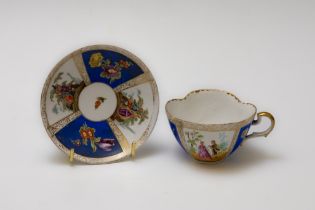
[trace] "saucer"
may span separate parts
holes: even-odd
[[[150,71],[140,59],[126,50],[117,47],[106,45],[87,46],[75,51],[64,58],[53,68],[46,81],[41,95],[41,114],[44,125],[51,139],[57,147],[70,156],[77,160],[91,164],[106,163],[119,160],[133,154],[136,149],[147,140],[156,122],[159,108],[159,99],[157,85]]]

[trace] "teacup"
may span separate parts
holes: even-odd
[[[209,89],[207,90],[197,90],[190,93],[182,99],[174,99],[167,102],[166,107],[166,111],[172,131],[181,147],[196,160],[206,162],[214,162],[223,160],[231,154],[247,139],[260,136],[267,136],[273,130],[275,123],[274,117],[269,112],[261,112],[257,114],[257,119],[254,119],[257,111],[256,107],[252,104],[248,103],[243,103],[234,95],[228,92],[220,90]],[[248,132],[251,126],[259,123],[262,117],[267,117],[271,122],[269,128],[261,132],[254,132],[248,135]]]

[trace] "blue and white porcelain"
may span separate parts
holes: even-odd
[[[51,139],[58,147],[72,158],[91,164],[105,163],[121,159],[135,153],[136,149],[148,138],[155,124],[158,113],[159,102],[157,86],[151,73],[144,63],[132,53],[117,47],[106,45],[96,45],[87,47],[74,51],[59,62],[50,73],[43,88],[41,100],[41,112],[44,125]]]
[[[177,141],[184,150],[196,160],[204,162],[215,162],[223,160],[234,152],[240,145],[244,141],[249,138],[261,136],[266,136],[273,130],[275,123],[274,117],[269,112],[261,112],[257,114],[257,119],[254,119],[256,115],[257,109],[253,104],[243,103],[235,96],[228,92],[220,90],[209,89],[207,90],[199,90],[191,92],[184,99],[174,99],[167,102],[166,107],[166,111],[169,121],[171,129]],[[255,132],[248,135],[250,127],[260,122],[261,117],[267,117],[271,122],[270,128],[262,132]]]

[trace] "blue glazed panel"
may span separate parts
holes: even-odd
[[[177,141],[183,149],[184,149],[184,148],[181,142],[177,129],[175,124],[170,121],[169,122],[170,126],[173,133]]]
[[[242,136],[243,132],[247,129],[248,131],[251,125],[251,123],[241,128],[237,138],[237,140],[235,144],[231,153],[229,154],[232,154],[240,145],[244,139]]]
[[[122,149],[120,145],[110,127],[106,121],[98,122],[94,122],[90,121],[81,115],[80,117],[76,119],[70,123],[58,132],[56,134],[57,139],[68,149],[74,148],[76,153],[88,157],[99,158],[112,156],[122,152]],[[102,139],[113,139],[114,144],[110,151],[107,151],[96,145],[96,150],[94,153],[91,145],[91,141],[87,139],[87,145],[82,145],[82,138],[80,132],[80,128],[86,124],[90,128],[95,128],[95,134],[94,132],[95,137],[99,137]],[[80,140],[81,143],[80,146],[74,144],[73,142]]]
[[[119,53],[113,51],[105,50],[92,50],[82,53],[82,55],[83,61],[87,72],[91,82],[100,82],[105,83],[113,88],[117,87],[117,86],[130,80],[142,74],[143,74],[143,70],[133,61],[127,57]],[[101,77],[101,72],[102,74],[103,70],[101,67],[96,67],[92,68],[89,63],[91,55],[96,53],[101,53],[105,61],[108,58],[113,66],[116,62],[122,61],[121,60],[130,62],[132,64],[131,66],[127,68],[123,68],[120,72],[121,72],[121,77],[112,81],[108,78]]]

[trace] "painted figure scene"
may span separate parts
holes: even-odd
[[[224,132],[214,133],[200,133],[199,131],[191,130],[187,130],[183,133],[185,134],[186,147],[195,159],[203,161],[215,161],[222,160],[226,155],[228,151],[229,147],[229,143],[231,142],[231,138],[228,137],[232,136]]]

